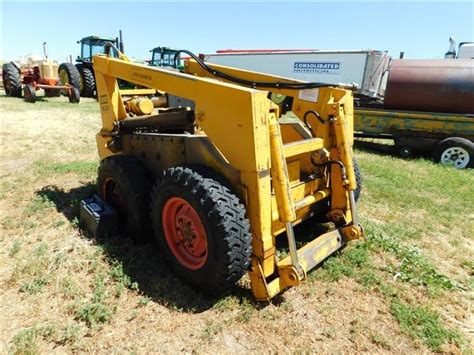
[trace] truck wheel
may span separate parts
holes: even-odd
[[[220,294],[231,288],[243,275],[250,265],[251,247],[251,237],[249,220],[245,217],[245,208],[231,191],[213,178],[188,167],[175,167],[166,170],[156,183],[153,189],[151,207],[154,236],[171,268],[180,276],[190,283],[207,293]]]
[[[26,84],[24,88],[24,100],[27,102],[31,103],[35,103],[36,101],[36,91],[34,87],[30,84]]]
[[[16,66],[11,62],[5,63],[2,67],[2,73],[3,85],[5,89],[6,96],[17,97],[21,97],[22,95],[21,76],[20,72]]]
[[[120,220],[120,224],[119,229],[122,235],[130,237],[137,242],[142,242],[148,239],[151,230],[150,225],[148,209],[149,205],[149,199],[152,183],[145,169],[137,159],[131,156],[117,155],[103,159],[98,170],[98,179],[97,183],[100,197],[114,207],[118,212]]]
[[[474,143],[465,138],[455,137],[451,137],[443,140],[437,144],[433,152],[433,160],[443,165],[449,165],[459,169],[470,168],[474,167]]]
[[[70,84],[71,85],[79,89],[80,89],[81,80],[80,78],[80,74],[77,69],[73,64],[69,63],[62,63],[59,67],[58,72],[61,84],[62,85]]]
[[[409,147],[404,146],[399,148],[399,153],[402,158],[406,159],[412,156],[412,151],[410,147]]]
[[[96,86],[94,73],[91,69],[86,67],[82,64],[76,64],[77,69],[80,74],[80,95],[83,97],[95,97]]]
[[[356,189],[354,191],[354,197],[356,202],[358,201],[360,196],[363,184],[363,180],[362,175],[358,162],[356,158],[353,158],[353,164],[355,177],[357,185]]]

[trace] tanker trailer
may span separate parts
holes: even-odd
[[[389,72],[384,101],[382,109],[368,106],[356,108],[354,126],[359,137],[392,138],[402,156],[408,156],[414,152],[431,153],[434,161],[460,169],[474,166],[474,61],[470,59],[452,59],[422,60],[403,59],[392,61]]]

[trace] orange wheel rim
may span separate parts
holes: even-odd
[[[123,216],[127,215],[126,214],[126,210],[123,196],[121,195],[123,194],[120,187],[114,179],[110,177],[106,178],[102,187],[102,196],[105,201],[110,204],[114,207],[118,209],[119,213]]]
[[[176,197],[172,197],[165,203],[162,214],[162,220],[164,235],[167,243],[171,251],[180,264],[189,269],[194,270],[200,269],[205,263],[207,259],[208,251],[207,235],[201,220],[195,209],[186,200]]]

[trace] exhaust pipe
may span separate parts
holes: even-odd
[[[47,46],[47,42],[43,42],[43,51],[45,59],[48,59]]]
[[[119,48],[122,53],[124,53],[124,46],[122,34],[122,30],[119,30]]]

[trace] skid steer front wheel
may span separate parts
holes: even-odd
[[[251,245],[250,223],[245,216],[245,209],[237,197],[226,187],[219,183],[220,178],[210,171],[185,167],[174,167],[166,170],[153,188],[151,208],[154,235],[166,259],[174,271],[187,281],[203,291],[212,294],[221,294],[233,286],[243,275],[250,265]]]
[[[145,169],[137,159],[131,156],[119,155],[115,155],[102,160],[98,172],[98,190],[101,198],[113,206],[118,212],[120,225],[118,229],[122,235],[130,237],[137,242],[142,242],[148,239],[151,233],[148,210],[150,192],[151,190],[151,181]]]

